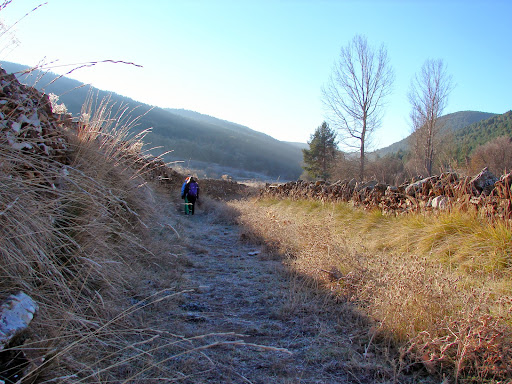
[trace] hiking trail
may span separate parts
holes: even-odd
[[[302,279],[289,272],[281,261],[267,254],[262,246],[248,242],[241,229],[234,223],[219,217],[216,212],[197,208],[194,216],[176,215],[177,202],[161,208],[161,220],[171,225],[181,237],[180,255],[182,267],[183,291],[175,308],[167,313],[164,326],[190,340],[191,347],[198,349],[197,353],[184,355],[179,369],[186,373],[184,366],[189,366],[191,375],[182,382],[194,383],[393,383],[394,368],[372,352],[372,341],[368,339],[366,345],[360,345],[369,332],[361,317],[343,305],[333,305],[333,298],[306,285]]]

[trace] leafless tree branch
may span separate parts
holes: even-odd
[[[346,145],[359,147],[360,155],[360,178],[364,180],[365,146],[372,134],[380,125],[385,98],[390,94],[394,78],[394,73],[389,61],[386,49],[382,45],[378,50],[368,45],[366,37],[357,34],[348,45],[341,48],[340,55],[334,66],[330,77],[327,83],[322,89],[322,99],[325,106],[331,116],[330,120],[333,127],[337,128],[340,134],[340,140]]]
[[[441,127],[438,120],[445,109],[449,94],[453,88],[452,77],[448,75],[443,61],[439,59],[435,60],[430,59],[425,61],[419,73],[415,75],[411,83],[408,98],[411,105],[411,110],[410,115],[415,141],[415,156],[423,163],[424,169],[429,176],[432,175],[432,169],[437,145],[436,141],[438,138]]]

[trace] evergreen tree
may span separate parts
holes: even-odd
[[[310,176],[315,179],[319,178],[320,179],[326,180],[330,177],[330,172],[335,161],[337,149],[336,134],[325,121],[317,128],[308,143],[310,149],[303,149],[304,164],[303,168],[307,173]]]

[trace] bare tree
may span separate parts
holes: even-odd
[[[501,136],[483,145],[476,148],[472,155],[470,165],[470,172],[475,173],[479,172],[482,168],[487,167],[496,175],[504,175],[512,170],[512,138],[508,136]]]
[[[394,78],[394,73],[389,63],[387,51],[383,45],[378,49],[369,46],[365,36],[356,35],[348,45],[341,48],[340,55],[334,66],[330,77],[326,85],[322,90],[323,101],[332,116],[331,121],[333,126],[340,131],[340,139],[345,145],[359,147],[360,156],[359,173],[360,180],[364,179],[365,171],[365,146],[374,130],[380,126],[385,97],[390,94]]]
[[[412,109],[410,114],[415,142],[415,150],[417,158],[421,162],[429,177],[432,175],[432,168],[436,151],[437,141],[441,127],[438,120],[443,112],[446,105],[449,93],[453,88],[451,76],[447,74],[445,65],[442,60],[429,60],[425,61],[419,74],[416,74],[411,82],[410,88],[408,96]]]

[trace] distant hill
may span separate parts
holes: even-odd
[[[142,115],[134,133],[150,128],[152,132],[145,137],[149,147],[159,146],[163,148],[150,150],[155,155],[173,151],[163,157],[167,161],[181,161],[186,166],[202,169],[206,176],[213,177],[226,173],[233,177],[246,177],[289,180],[297,179],[301,173],[302,154],[301,149],[294,145],[279,141],[267,135],[243,126],[191,111],[153,107],[117,94],[100,90],[84,85],[78,81],[62,77],[53,82],[57,75],[50,73],[45,74],[35,70],[31,75],[19,76],[22,82],[32,85],[46,93],[55,93],[74,116],[79,115],[83,104],[92,90],[99,100],[111,94],[111,99],[117,106],[126,105],[129,110],[134,110],[134,117]],[[20,72],[29,68],[25,66],[7,62],[0,62],[3,68],[9,73]]]
[[[300,148],[301,150],[304,149],[309,149],[309,144],[305,143],[297,142],[286,142],[287,144]]]
[[[491,118],[497,114],[492,113],[473,111],[461,111],[445,115],[439,118],[439,122],[442,127],[442,132],[451,132],[456,133],[466,127],[477,122]],[[409,143],[410,135],[400,141],[390,145],[390,146],[376,150],[373,154],[382,157],[388,154],[395,153],[402,151],[409,151]]]
[[[262,136],[269,136],[262,133],[251,129],[245,126],[217,118],[197,112],[189,110],[182,109],[164,108],[164,110],[168,111],[176,115],[191,119],[205,123],[215,125],[224,128],[229,129],[236,132],[244,132],[249,135]]]

